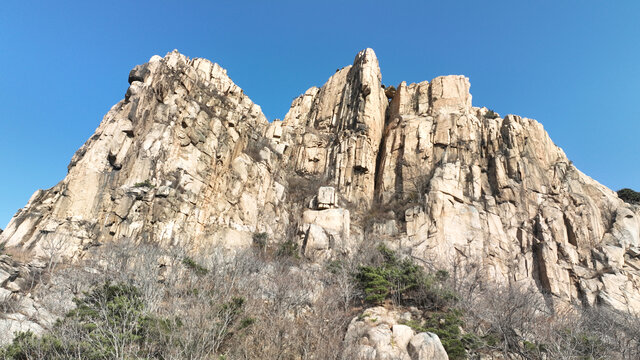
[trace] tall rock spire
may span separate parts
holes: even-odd
[[[337,71],[321,89],[311,88],[294,102],[282,125],[290,127],[305,126],[312,130],[305,132],[301,139],[295,142],[299,144],[294,151],[296,170],[304,174],[317,174],[326,177],[327,183],[337,185],[342,195],[349,201],[367,204],[373,199],[373,190],[376,162],[376,155],[381,141],[388,101],[381,84],[381,75],[377,57],[372,49],[365,49],[357,54],[353,64]]]

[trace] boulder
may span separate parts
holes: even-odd
[[[317,209],[322,209],[320,210],[334,208],[338,207],[338,203],[337,194],[334,187],[325,186],[318,189],[318,193],[316,199],[317,205]]]
[[[349,325],[345,338],[345,353],[349,356],[354,353],[358,359],[369,359],[373,360],[384,359],[423,360],[448,360],[448,356],[437,335],[426,332],[416,333],[411,327],[398,323],[401,319],[405,321],[412,320],[409,312],[402,313],[396,310],[391,310],[384,307],[376,307],[365,310],[360,316],[353,319]]]

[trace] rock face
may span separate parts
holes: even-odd
[[[287,134],[284,139],[292,145],[290,154],[295,172],[322,178],[337,186],[339,192],[349,201],[360,204],[369,205],[373,199],[377,152],[382,139],[388,102],[381,84],[381,75],[377,59],[372,49],[366,49],[357,55],[352,66],[348,66],[336,72],[321,89],[311,88],[295,100],[281,125]]]
[[[125,237],[164,244],[168,246],[179,245],[194,248],[207,245],[211,241],[225,247],[249,245],[253,231],[273,231],[258,223],[259,217],[275,219],[270,225],[279,226],[280,209],[284,188],[274,181],[267,161],[256,161],[244,152],[249,142],[257,143],[268,124],[260,109],[227,76],[225,70],[204,59],[190,60],[175,51],[162,58],[155,57],[148,63],[132,70],[129,76],[130,86],[124,99],[111,109],[95,133],[71,160],[67,177],[52,189],[36,192],[26,207],[18,212],[2,236],[7,245],[31,248],[45,256],[52,244],[62,243],[64,254],[78,256],[82,250],[102,242]]]
[[[232,82],[221,67],[204,59],[189,59],[175,51],[134,68],[129,75],[130,86],[124,99],[110,110],[92,137],[73,155],[67,177],[51,189],[35,192],[26,207],[18,211],[0,237],[5,246],[27,250],[42,260],[56,255],[71,259],[82,258],[89,247],[124,238],[199,251],[212,247],[234,249],[250,246],[254,232],[267,232],[270,242],[295,241],[303,256],[317,262],[341,254],[349,254],[359,242],[379,237],[401,251],[446,267],[477,263],[486,281],[524,283],[536,287],[554,304],[606,304],[623,311],[640,312],[640,209],[622,202],[616,194],[577,170],[536,121],[509,114],[503,118],[489,110],[472,106],[469,80],[462,76],[446,76],[415,84],[384,89],[377,58],[371,48],[358,53],[353,64],[338,71],[320,88],[312,87],[294,101],[283,121],[268,122],[259,108]]]
[[[356,247],[350,240],[350,214],[349,210],[337,207],[338,202],[335,188],[331,187],[320,187],[316,196],[311,203],[313,209],[308,209],[303,212],[302,217],[302,224],[298,232],[301,236],[302,240],[302,252],[308,258],[316,261],[329,259],[333,253],[338,252],[345,254],[349,254],[351,248]]]
[[[14,332],[20,331],[24,332],[29,331],[39,335],[44,329],[43,326],[50,326],[56,319],[42,306],[33,300],[30,293],[37,281],[37,277],[43,269],[44,265],[38,266],[26,266],[15,261],[9,255],[0,255],[0,344],[4,344],[12,340]]]
[[[400,313],[380,307],[366,309],[361,316],[353,319],[348,328],[345,338],[345,351],[355,359],[368,360],[383,360],[387,359],[408,360],[449,360],[448,356],[440,340],[436,334],[427,332],[415,333],[411,327],[397,322],[402,321],[410,322],[412,316],[410,312]]]
[[[418,257],[438,256],[444,262],[471,261],[481,264],[487,278],[503,282],[511,281],[528,282],[559,299],[591,304],[606,303],[618,309],[640,309],[638,262],[638,210],[622,202],[614,193],[577,170],[558,147],[554,145],[539,122],[513,115],[502,118],[484,108],[471,108],[467,78],[450,76],[418,84],[401,84],[391,103],[375,193],[382,203],[398,198],[412,204],[405,212],[406,233],[405,244]]]

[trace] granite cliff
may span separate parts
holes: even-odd
[[[354,63],[335,72],[321,88],[313,87],[295,99],[283,120],[268,121],[261,111],[218,65],[204,59],[190,59],[175,51],[135,67],[128,76],[130,85],[123,100],[111,108],[92,137],[73,155],[66,178],[51,189],[37,191],[0,234],[0,241],[8,249],[19,249],[36,266],[56,257],[69,264],[91,256],[91,248],[124,240],[186,250],[190,254],[201,254],[217,247],[231,253],[253,246],[256,234],[264,234],[270,245],[289,243],[311,263],[322,263],[340,256],[352,256],[361,243],[375,240],[424,263],[453,271],[477,271],[484,283],[519,284],[536,289],[551,309],[579,306],[606,306],[636,315],[640,313],[640,208],[621,201],[615,193],[576,169],[537,121],[515,115],[501,116],[484,107],[473,107],[469,80],[463,76],[444,76],[428,81],[385,88],[375,53],[368,48],[356,55]],[[19,276],[1,276],[2,291],[20,293]]]

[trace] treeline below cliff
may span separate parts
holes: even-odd
[[[270,246],[265,234],[255,234],[253,247],[230,256],[213,249],[201,252],[210,255],[198,257],[149,245],[128,242],[114,243],[94,249],[89,259],[72,266],[57,264],[32,284],[32,293],[63,316],[43,334],[19,333],[11,343],[0,350],[1,358],[22,359],[366,359],[385,354],[391,358],[424,359],[417,349],[430,344],[399,343],[398,330],[411,328],[411,334],[436,334],[450,359],[501,357],[515,359],[636,359],[640,357],[640,323],[633,317],[600,308],[550,312],[538,290],[519,287],[487,285],[479,266],[453,263],[450,271],[435,268],[430,264],[398,253],[375,241],[365,242],[352,257],[316,264],[303,260],[293,242]],[[0,305],[3,312],[21,305],[7,296]],[[387,311],[398,316],[390,320],[376,314]],[[75,292],[74,301],[61,301],[66,295]],[[389,338],[371,336],[375,333],[390,334]]]

